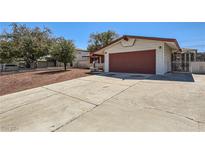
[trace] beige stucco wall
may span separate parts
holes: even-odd
[[[172,50],[165,42],[164,47],[164,72],[171,72],[171,58]]]
[[[156,74],[163,74],[166,72],[164,68],[164,42],[151,40],[143,40],[139,39],[133,40],[135,39],[129,39],[129,41],[121,40],[121,41],[116,43],[112,45],[104,51],[105,55],[105,59],[104,68],[105,72],[109,72],[109,54],[112,53],[117,53],[126,52],[135,51],[150,50],[155,49],[156,51]]]

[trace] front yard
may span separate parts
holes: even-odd
[[[53,84],[2,96],[0,98],[0,131],[18,131],[23,132],[27,131],[32,132],[52,131],[50,132],[90,131],[99,132],[106,131],[110,132],[123,131],[148,131],[161,132],[192,131],[196,132],[201,131],[205,131],[205,75],[175,74],[166,75],[161,78],[155,76],[129,75],[112,73],[108,75],[104,74],[93,75],[71,80]],[[86,75],[85,70],[79,70],[73,69],[62,76],[70,76],[79,72]],[[39,82],[47,79],[52,81],[49,77],[45,78],[38,77]],[[184,81],[184,78],[190,79],[190,75],[193,77],[193,81],[188,80]]]
[[[33,88],[50,84],[60,82],[77,78],[87,76],[89,75],[89,70],[87,69],[68,69],[66,72],[61,69],[42,69],[44,70],[33,71],[31,72],[19,73],[4,75],[0,75],[0,96],[24,90]]]

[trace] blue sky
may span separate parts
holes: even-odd
[[[200,51],[205,51],[205,22],[201,23],[175,22],[165,22],[167,23],[159,22],[103,22],[50,22],[46,23],[36,22],[27,22],[23,24],[25,24],[29,27],[33,27],[37,26],[41,27],[49,27],[52,31],[54,36],[62,36],[68,39],[73,40],[78,48],[86,49],[90,33],[97,32],[101,32],[109,30],[114,30],[120,35],[125,35],[123,34],[132,35],[147,36],[156,37],[175,38],[179,41],[180,47],[196,48]],[[0,22],[0,33],[4,29],[9,29],[9,25],[12,23],[6,23]]]

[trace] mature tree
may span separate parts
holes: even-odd
[[[9,40],[8,44],[9,43],[14,57],[18,59],[24,60],[26,63],[26,67],[30,68],[31,66],[31,64],[36,63],[39,58],[48,54],[49,49],[51,45],[51,40],[50,42],[51,36],[51,31],[47,28],[42,29],[42,30],[38,27],[33,28],[29,28],[25,25],[15,24],[15,23],[11,25],[12,29],[10,33],[4,33],[6,34],[2,35],[2,38]],[[8,53],[10,51],[5,48],[2,50],[4,53]],[[11,57],[10,57],[11,59],[13,58]]]
[[[58,56],[57,55],[57,51],[56,53],[55,48],[58,42],[60,41],[58,40],[62,38],[52,38],[50,43],[51,45],[49,49],[49,53],[48,56],[45,57],[46,60],[50,62],[53,62],[55,67],[56,65],[57,67]]]
[[[67,68],[67,64],[69,63],[71,64],[75,57],[74,52],[75,54],[75,46],[73,42],[74,41],[63,39],[65,38],[59,38],[55,40],[55,43],[54,43],[50,53],[52,55],[53,59],[57,59],[56,60],[63,63],[64,65],[64,70],[68,69]]]
[[[13,42],[12,44],[10,37],[9,39],[8,35],[6,31],[3,31],[0,35],[0,63],[9,63],[13,62],[16,56],[14,51],[13,48]]]
[[[13,52],[12,43],[10,41],[6,40],[0,40],[0,63],[9,63],[13,62],[15,57],[15,53]]]
[[[198,52],[197,55],[197,61],[205,61],[205,52]]]
[[[92,52],[104,46],[109,44],[111,42],[119,37],[119,36],[116,32],[109,30],[107,32],[97,33],[92,33],[90,36],[89,43],[87,49],[88,51]]]

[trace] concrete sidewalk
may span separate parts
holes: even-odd
[[[188,82],[165,80],[158,80],[150,78],[150,76],[132,76],[127,77],[103,75],[94,75],[49,85],[16,93],[3,96],[0,99],[0,131],[86,131],[205,131],[205,75],[193,75],[195,82]]]

